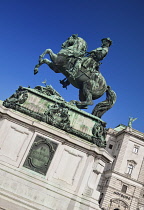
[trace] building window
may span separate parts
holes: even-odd
[[[134,144],[133,153],[138,154],[139,148],[139,146],[135,145]]]
[[[127,174],[131,175],[134,167],[132,164],[128,164],[127,173]]]
[[[137,164],[134,160],[127,160],[127,167],[126,171],[127,169],[126,174],[129,176],[131,176],[132,173],[134,168]]]
[[[127,186],[125,185],[123,185],[121,191],[121,192],[126,193],[127,189]]]
[[[113,145],[111,144],[109,144],[109,149],[112,149],[113,147]]]

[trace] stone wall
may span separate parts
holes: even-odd
[[[143,133],[137,131],[131,128],[124,126],[120,126],[121,129],[115,128],[117,129],[109,129],[107,137],[107,145],[106,150],[108,150],[115,159],[113,164],[106,167],[99,184],[99,188],[101,192],[101,197],[102,197],[100,206],[106,209],[111,210],[115,208],[119,208],[122,210],[126,209],[127,210],[133,210],[140,209],[144,207],[143,185],[144,171],[144,165],[143,161],[144,157],[144,137]],[[133,167],[129,172],[128,166],[129,162]],[[113,147],[110,150],[109,145],[113,143]],[[123,186],[125,186],[125,191],[122,190]]]
[[[93,143],[52,125],[41,121],[17,111],[1,106],[0,107],[0,188],[0,207],[9,210],[60,210],[91,210],[100,209],[98,202],[100,193],[97,191],[97,187],[105,166],[105,164],[112,160],[111,156],[102,148],[100,148]]]

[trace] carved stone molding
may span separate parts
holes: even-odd
[[[60,100],[64,101],[64,100],[61,96],[51,85],[47,85],[46,87],[40,86],[36,86],[34,89],[40,93],[41,93],[48,96],[54,96]]]
[[[28,91],[22,88],[24,87],[20,86],[19,87],[17,91],[16,89],[16,92],[10,97],[3,102],[3,105],[8,108],[11,108],[16,109],[16,104],[22,104],[27,100],[28,96]]]
[[[93,127],[92,132],[93,136],[92,137],[93,143],[94,143],[98,146],[104,148],[106,147],[106,139],[105,141],[106,135],[106,130],[105,128],[106,124],[102,124],[101,122],[96,122],[94,126]]]
[[[65,103],[55,103],[55,104],[48,107],[47,112],[46,110],[43,116],[43,121],[50,124],[60,128],[64,130],[70,131],[69,130],[71,129],[70,126],[69,114],[68,113],[69,109],[70,108],[66,107]]]
[[[133,166],[137,165],[137,162],[133,160],[127,160],[128,164],[132,164]]]
[[[112,199],[110,201],[111,204],[110,204],[110,207],[113,207],[113,204],[115,208],[118,207],[118,208],[124,208],[125,210],[128,210],[129,209],[128,204],[122,200],[119,199]],[[110,208],[110,209],[113,209],[113,208]],[[115,205],[114,204],[115,204]]]

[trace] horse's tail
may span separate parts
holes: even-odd
[[[94,115],[100,118],[101,118],[103,114],[111,108],[113,108],[111,107],[115,104],[116,100],[117,96],[116,98],[116,93],[112,90],[111,90],[110,86],[107,86],[106,95],[106,100],[99,103],[95,106],[92,112],[92,115]]]

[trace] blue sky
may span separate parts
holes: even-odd
[[[67,38],[73,34],[79,34],[79,36],[86,40],[88,47],[88,52],[100,46],[102,38],[109,37],[113,40],[113,44],[110,49],[109,53],[102,63],[100,70],[107,82],[117,94],[117,101],[113,108],[103,115],[102,119],[107,122],[107,127],[115,127],[119,124],[123,124],[127,125],[129,116],[138,118],[133,124],[133,128],[138,130],[144,132],[144,45],[144,0],[105,0],[101,1],[93,0],[88,1],[84,0],[60,0],[51,1],[45,0],[27,0],[23,1],[15,0],[0,0],[0,41],[1,45],[0,52],[1,69],[0,84],[0,99],[4,100],[13,94],[20,85],[26,87],[29,85],[33,88],[38,85],[42,85],[42,81],[47,80],[47,85],[51,84],[67,101],[78,99],[78,90],[71,86],[68,87],[68,90],[62,88],[58,81],[65,77],[61,74],[56,74],[45,65],[40,68],[39,74],[33,76],[33,71],[34,67],[37,63],[39,55],[47,48],[51,48],[55,53],[59,52],[61,45]],[[94,102],[95,106],[99,101],[105,100],[105,96]],[[87,112],[91,112],[94,106],[88,108]]]

